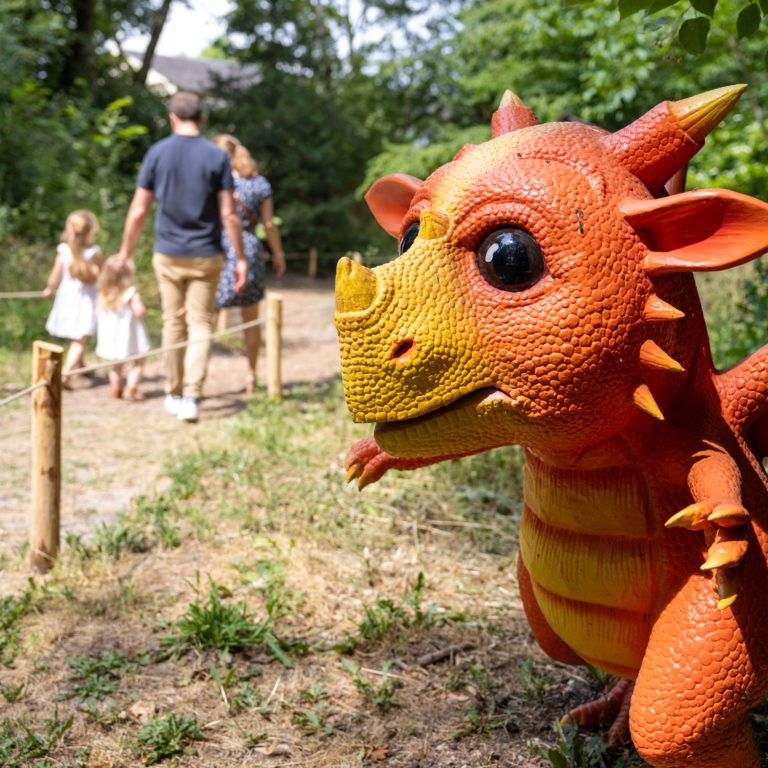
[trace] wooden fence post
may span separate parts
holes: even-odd
[[[315,279],[317,275],[318,261],[318,253],[317,248],[313,246],[309,250],[308,276],[313,279]]]
[[[29,565],[35,572],[47,572],[53,565],[59,551],[60,537],[61,455],[61,429],[62,397],[61,376],[63,349],[59,346],[37,340],[33,344],[33,384],[46,381],[47,385],[32,392],[32,502],[30,518],[30,540]]]
[[[282,313],[283,299],[281,295],[269,292],[266,298],[267,307],[266,320],[267,391],[269,398],[281,399],[282,394],[281,347]]]

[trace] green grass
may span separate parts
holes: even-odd
[[[0,724],[0,764],[5,768],[29,768],[33,766],[53,766],[46,759],[55,749],[73,724],[73,717],[61,720],[57,709],[52,717],[44,721],[42,729],[34,730],[21,719],[4,719]]]
[[[19,642],[21,638],[20,620],[33,609],[33,598],[35,591],[35,586],[31,586],[18,596],[9,595],[0,599],[0,665],[11,666],[19,650]]]
[[[174,624],[171,632],[162,638],[161,643],[169,654],[179,655],[191,650],[212,649],[227,653],[247,649],[262,648],[289,669],[292,664],[287,652],[292,646],[275,635],[275,621],[279,613],[279,606],[267,603],[265,617],[256,621],[244,602],[232,603],[224,602],[232,596],[229,590],[210,579],[207,594],[203,594],[197,586],[198,599],[189,604],[183,616]]]
[[[171,757],[182,755],[186,752],[187,746],[192,742],[205,740],[205,736],[193,715],[178,715],[171,713],[166,715],[155,717],[142,728],[137,737],[136,751],[144,756],[145,765],[153,765]]]
[[[70,657],[67,662],[72,671],[69,680],[71,684],[71,690],[67,697],[71,696],[76,697],[82,702],[89,700],[101,701],[123,690],[118,686],[122,675],[135,669],[136,665],[130,662],[126,657],[113,651],[109,651],[97,657],[81,656]]]

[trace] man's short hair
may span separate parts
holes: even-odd
[[[202,102],[200,97],[196,94],[188,92],[180,91],[172,95],[169,104],[169,111],[174,114],[181,120],[185,120],[198,121],[202,119]]]

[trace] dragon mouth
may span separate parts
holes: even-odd
[[[506,428],[499,429],[504,419],[497,418],[501,413],[505,416],[515,409],[515,402],[507,393],[495,388],[487,387],[476,390],[432,411],[407,419],[389,422],[380,422],[375,425],[374,437],[380,447],[393,455],[406,457],[413,456],[426,457],[480,450],[508,443]]]

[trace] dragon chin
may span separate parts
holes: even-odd
[[[464,455],[514,443],[513,432],[516,403],[507,393],[495,388],[482,388],[461,397],[447,405],[421,415],[400,421],[377,423],[375,427],[374,438],[381,449],[394,456],[405,458],[426,458],[450,455]]]

